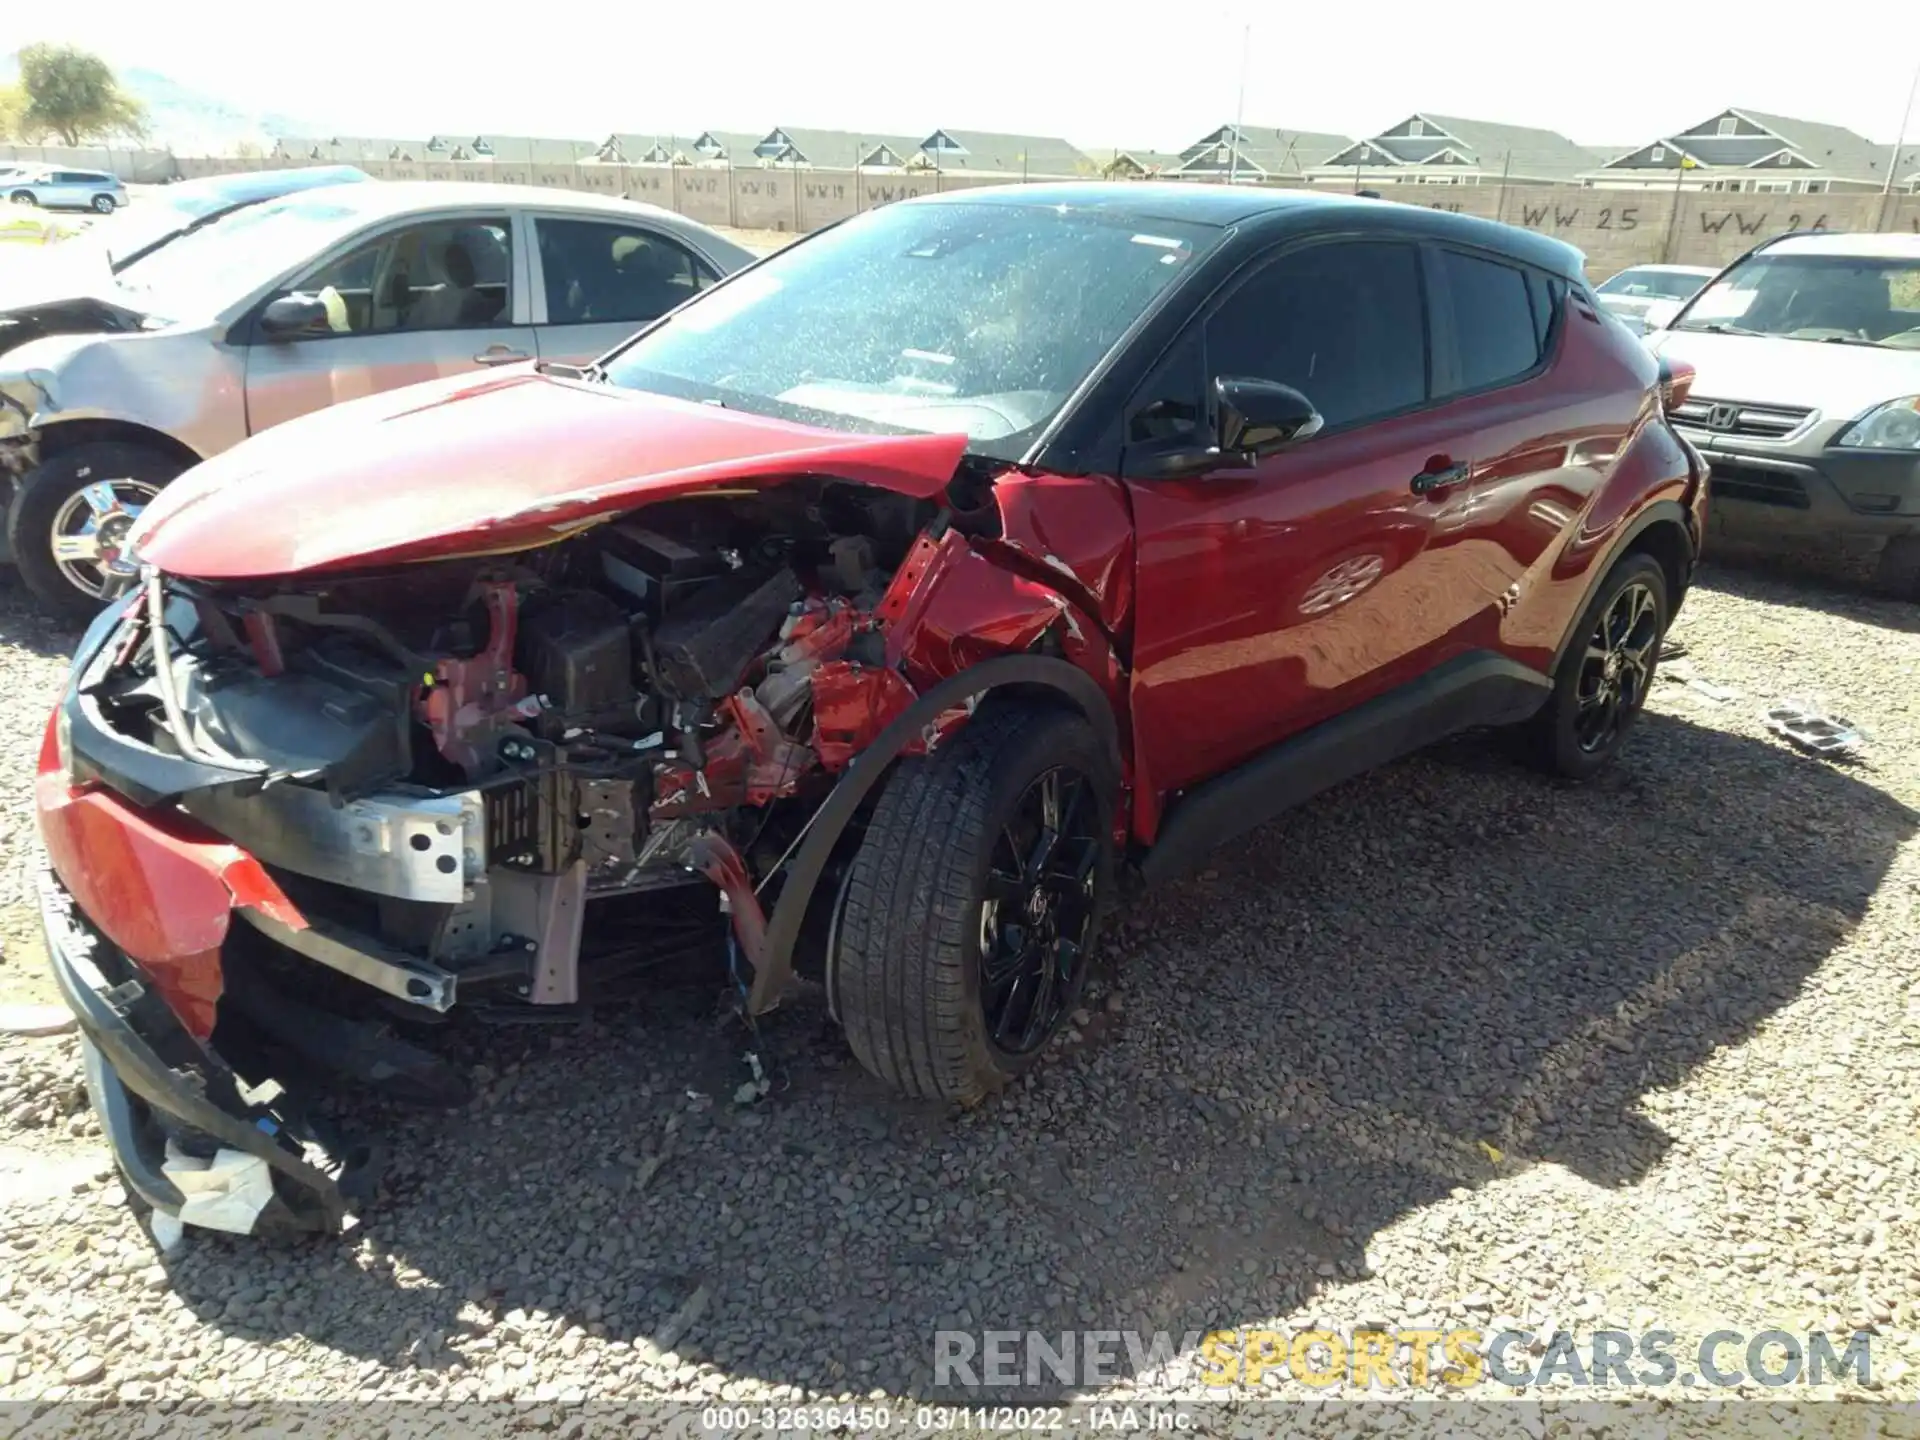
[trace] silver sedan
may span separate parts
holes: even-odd
[[[46,604],[71,613],[89,613],[124,571],[123,537],[144,504],[182,470],[280,422],[322,407],[429,379],[529,360],[584,364],[755,256],[715,232],[656,206],[521,185],[378,181],[313,190],[248,208],[176,240],[114,275],[103,270],[84,295],[27,296],[0,313],[0,474],[14,477],[6,537],[23,580]]]

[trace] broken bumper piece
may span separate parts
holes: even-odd
[[[41,910],[51,968],[63,998],[78,1019],[89,1097],[128,1186],[155,1210],[187,1224],[251,1234],[297,1231],[337,1232],[347,1227],[354,1204],[368,1197],[375,1177],[372,1165],[334,1160],[296,1117],[277,1111],[271,1103],[217,1102],[205,1079],[192,1065],[171,1066],[161,1054],[189,1052],[195,1044],[168,1006],[158,1001],[130,964],[114,967],[136,977],[115,985],[96,959],[110,943],[79,921],[65,889],[49,870],[40,877]]]

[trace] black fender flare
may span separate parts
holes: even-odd
[[[804,917],[834,848],[861,805],[884,777],[891,762],[942,712],[1011,685],[1032,686],[1056,692],[1087,718],[1099,735],[1119,775],[1122,771],[1119,729],[1107,696],[1091,676],[1063,659],[1023,654],[997,657],[950,676],[931,687],[883,729],[872,744],[858,754],[811,819],[802,842],[789,863],[787,877],[767,926],[763,955],[748,996],[748,1012],[757,1015],[773,1008],[792,973],[792,956]]]
[[[1689,556],[1689,578],[1701,552],[1701,536],[1695,535],[1689,511],[1676,500],[1662,499],[1647,504],[1609,545],[1605,553],[1592,567],[1573,620],[1555,651],[1552,664],[1547,673],[1550,679],[1558,676],[1561,664],[1572,645],[1580,638],[1579,623],[1598,588],[1620,560],[1646,532],[1660,524],[1671,524],[1685,537]],[[1668,597],[1677,610],[1680,595]]]

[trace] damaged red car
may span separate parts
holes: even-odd
[[[37,790],[52,963],[84,1030],[93,1098],[131,1185],[159,1208],[193,1220],[208,1188],[180,1168],[255,1170],[254,1199],[203,1223],[334,1228],[359,1200],[357,1148],[319,1123],[310,1100],[343,1075],[454,1100],[459,1075],[390,1027],[395,1016],[580,1005],[647,954],[705,936],[725,947],[740,1008],[761,1016],[811,977],[862,1064],[907,1094],[971,1103],[1023,1071],[1063,1025],[1118,889],[1159,880],[1323,788],[1466,727],[1508,726],[1547,770],[1582,778],[1613,759],[1648,694],[1661,636],[1691,581],[1703,526],[1705,466],[1667,420],[1687,385],[1597,308],[1576,252],[1553,240],[1459,215],[1350,198],[1184,186],[1074,184],[976,191],[887,206],[803,241],[710,289],[590,368],[527,367],[369,397],[272,430],[189,472],[145,512],[131,541],[141,577],[87,632],[42,748]]]

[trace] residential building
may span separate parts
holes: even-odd
[[[1843,127],[1737,108],[1724,110],[1694,126],[1613,157],[1584,178],[1600,188],[1675,188],[1743,193],[1822,193],[1830,191],[1876,191],[1884,189],[1894,146],[1876,144]],[[1894,166],[1896,176],[1920,159],[1920,145],[1905,149]]]
[[[1325,132],[1309,132],[1280,127],[1223,125],[1190,145],[1179,155],[1179,163],[1169,172],[1182,178],[1221,179],[1254,182],[1305,181],[1310,169],[1352,144],[1351,137]]]
[[[907,163],[914,168],[1022,178],[1027,176],[1090,177],[1098,174],[1101,165],[1063,138],[951,129],[940,129],[914,143],[914,153]]]
[[[477,135],[473,136],[435,135],[427,141],[423,158],[467,162],[489,162],[538,166],[565,166],[592,159],[598,149],[592,142],[583,140],[504,135]]]
[[[769,165],[834,169],[898,169],[906,166],[918,147],[913,137],[844,131],[777,127],[755,143],[753,151],[760,161]]]
[[[1346,147],[1308,171],[1315,183],[1349,185],[1424,183],[1453,185],[1574,182],[1594,165],[1592,153],[1555,131],[1419,112],[1376,134]]]
[[[590,159],[599,163],[646,165],[693,164],[695,159],[695,142],[692,136],[662,134],[616,133],[608,136],[597,148]]]
[[[760,135],[743,132],[704,130],[691,139],[688,152],[691,163],[701,165],[751,167],[764,163],[755,152],[762,139]]]
[[[1142,179],[1172,176],[1182,164],[1181,153],[1131,147],[1109,149],[1099,148],[1086,151],[1099,165],[1101,177],[1113,179]]]
[[[283,136],[276,138],[269,158],[297,162],[315,162],[331,164],[355,164],[365,161],[415,162],[424,156],[424,144],[418,140],[349,136],[308,137]]]

